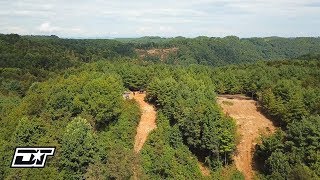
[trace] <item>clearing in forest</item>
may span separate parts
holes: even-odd
[[[153,106],[145,102],[144,99],[146,95],[147,94],[141,94],[137,92],[136,91],[134,96],[132,92],[130,96],[136,100],[140,107],[142,115],[141,114],[141,119],[137,128],[137,133],[135,137],[134,151],[137,153],[142,149],[143,145],[147,139],[148,135],[152,130],[156,128],[156,112]]]
[[[172,54],[177,54],[178,50],[178,48],[174,47],[172,48],[166,48],[162,49],[158,48],[160,49],[155,48],[147,50],[141,49],[137,49],[135,50],[137,53],[139,57],[140,58],[142,59],[148,56],[159,57],[161,61],[163,61],[168,58],[169,55]]]
[[[259,111],[257,106],[257,102],[248,98],[244,96],[238,95],[224,95],[217,98],[218,102],[222,108],[225,113],[236,120],[237,130],[240,136],[240,141],[237,147],[236,153],[233,158],[236,166],[238,170],[242,172],[247,180],[253,179],[253,154],[254,148],[256,144],[256,140],[261,133],[265,133],[269,134],[275,132],[275,127],[272,122],[268,119]]]

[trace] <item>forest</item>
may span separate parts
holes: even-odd
[[[269,136],[261,136],[254,152],[254,159],[258,165],[256,179],[320,179],[320,38],[240,38],[233,36],[222,38],[199,37],[193,39],[181,37],[172,38],[148,37],[133,39],[63,39],[56,36],[22,36],[14,34],[5,35],[1,33],[0,39],[0,179],[177,179],[244,179],[243,174],[235,168],[232,157],[240,137],[237,133],[235,120],[222,112],[215,97],[222,94],[243,94],[257,101],[262,112],[271,119],[278,128],[274,134]],[[153,105],[157,112],[157,129],[153,130],[139,154],[134,153],[133,149],[136,130],[142,113],[136,101],[123,99],[124,91],[137,91],[146,90],[145,101]],[[53,146],[57,148],[55,157],[49,158],[45,168],[37,169],[10,168],[13,153],[16,146]],[[151,50],[177,47],[178,52],[170,54],[164,59],[151,54],[141,59],[136,49]],[[210,176],[203,176],[197,164],[198,160],[202,162],[211,170]]]

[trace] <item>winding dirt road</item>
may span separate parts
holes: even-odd
[[[252,162],[253,156],[253,151],[256,144],[256,140],[262,132],[268,134],[275,132],[274,124],[262,114],[261,114],[257,108],[256,101],[252,100],[240,95],[228,95],[226,96],[219,96],[217,99],[224,112],[225,113],[236,120],[237,130],[240,135],[240,141],[237,147],[236,153],[233,158],[236,166],[238,170],[242,172],[245,176],[245,180],[252,180],[254,174]]]
[[[145,102],[144,99],[146,95],[147,94],[140,94],[137,92],[136,91],[134,96],[132,92],[130,95],[134,100],[136,100],[140,107],[142,113],[141,118],[141,119],[137,128],[137,133],[135,137],[134,151],[137,153],[141,150],[144,144],[147,139],[149,133],[156,128],[156,112],[153,106]]]

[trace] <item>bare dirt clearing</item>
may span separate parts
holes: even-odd
[[[143,145],[147,139],[148,135],[152,130],[156,128],[156,112],[153,106],[145,102],[144,99],[146,95],[144,94],[140,94],[137,92],[136,91],[134,96],[131,92],[131,94],[130,96],[134,99],[136,100],[140,107],[142,113],[140,122],[139,123],[137,130],[137,133],[135,137],[134,151],[137,153],[142,149]]]
[[[134,50],[139,54],[137,55],[141,58],[147,57],[145,56],[150,56],[159,57],[161,61],[165,60],[170,54],[176,54],[178,50],[178,48],[175,47],[171,48],[159,49],[155,48],[147,50],[142,49],[138,49]]]
[[[227,95],[223,96],[219,96],[217,99],[224,112],[225,113],[236,120],[237,130],[240,136],[240,141],[237,147],[236,153],[233,158],[236,166],[239,171],[243,172],[246,180],[253,179],[253,169],[252,165],[253,151],[256,144],[256,140],[262,132],[268,134],[275,132],[275,127],[272,122],[263,115],[259,111],[256,104],[256,101],[248,99],[247,97],[239,95]]]

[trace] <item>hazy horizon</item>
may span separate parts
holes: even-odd
[[[282,36],[256,36],[240,37],[235,35],[217,36],[211,36],[201,35],[192,37],[180,36],[171,36],[173,37],[167,36],[147,35],[143,36],[139,36],[133,37],[135,36],[129,37],[117,37],[97,36],[71,36],[69,37],[59,36],[55,34],[28,34],[8,33],[1,33],[0,31],[0,34],[6,35],[13,34],[17,34],[21,36],[42,36],[47,37],[52,36],[56,36],[62,39],[136,39],[148,37],[153,38],[153,37],[158,38],[162,38],[167,39],[176,38],[180,37],[188,39],[192,39],[200,37],[217,38],[223,38],[233,36],[237,37],[241,39],[252,38],[289,38],[287,39],[294,38],[320,38],[320,36],[291,36],[286,37]]]
[[[193,0],[185,1],[179,0],[174,2],[166,0],[158,1],[159,0],[150,1],[142,0],[137,2],[125,0],[123,1],[109,1],[96,0],[90,1],[86,0],[65,2],[61,0],[48,0],[44,2],[39,0],[19,0],[15,1],[3,0],[0,3],[0,32],[5,34],[14,33],[25,35],[49,35],[54,34],[60,37],[67,38],[134,38],[146,36],[174,37],[179,36],[194,38],[198,36],[221,37],[232,35],[243,38],[252,37],[268,37],[272,36],[285,37],[316,37],[320,36],[320,18],[319,14],[320,10],[320,2],[316,0],[307,0],[303,1],[293,0],[271,0],[266,2],[261,0],[246,0],[242,1],[238,0]]]

